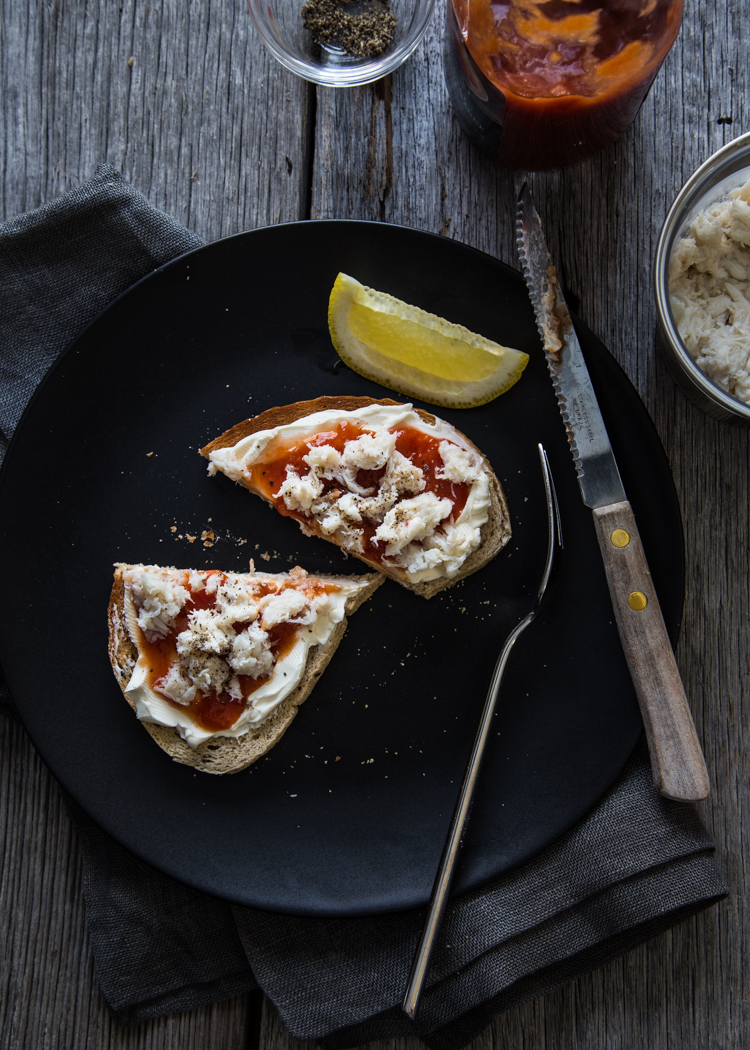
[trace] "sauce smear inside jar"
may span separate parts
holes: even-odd
[[[615,141],[630,126],[678,32],[684,0],[449,0],[446,40],[446,79],[456,115],[476,144],[505,167],[527,170],[544,170],[569,166],[590,157]]]

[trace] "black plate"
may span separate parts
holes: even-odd
[[[330,220],[261,229],[206,246],[151,274],[108,308],[67,352],[38,391],[18,429],[0,483],[0,563],[5,599],[0,607],[1,654],[12,694],[30,734],[56,777],[82,807],[119,842],[164,872],[221,897],[266,909],[310,915],[376,913],[426,902],[494,662],[506,634],[532,606],[546,553],[546,517],[537,441],[548,448],[561,506],[566,549],[548,603],[514,648],[456,886],[462,892],[518,864],[552,841],[593,804],[620,770],[642,730],[639,712],[617,635],[590,513],[581,502],[571,459],[522,278],[515,270],[454,241],[390,225]],[[245,571],[251,555],[262,569],[285,570],[297,562],[311,571],[360,571],[333,546],[311,538],[223,476],[208,478],[197,449],[229,426],[268,407],[326,394],[383,394],[382,389],[339,366],[327,333],[327,298],[338,270],[533,355],[521,382],[498,400],[477,410],[441,412],[485,450],[505,488],[512,514],[514,538],[490,566],[429,602],[388,581],[353,618],[344,642],[287,734],[269,756],[237,776],[212,777],[171,762],[137,723],[114,681],[107,657],[106,615],[114,560]],[[680,515],[668,466],[653,425],[624,374],[596,338],[579,331],[671,632],[675,635],[682,604],[683,570]],[[205,548],[199,535],[211,528],[219,539]]]

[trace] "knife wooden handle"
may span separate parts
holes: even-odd
[[[650,753],[654,783],[663,796],[682,801],[699,801],[709,794],[709,782],[705,763],[630,504],[625,501],[594,510],[593,514],[620,636],[641,709]]]

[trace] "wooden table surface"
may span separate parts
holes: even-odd
[[[106,160],[153,202],[207,240],[263,225],[306,218],[355,217],[405,224],[469,243],[514,266],[514,173],[498,169],[471,148],[452,115],[442,75],[442,8],[416,54],[390,78],[360,89],[316,89],[283,70],[263,49],[241,0],[77,0],[0,0],[0,217],[11,217],[74,187]],[[750,129],[750,21],[745,0],[688,3],[682,31],[631,131],[614,148],[575,169],[531,176],[532,190],[580,315],[628,372],[654,420],[672,466],[683,514],[687,557],[686,605],[677,655],[707,759],[713,794],[701,808],[732,890],[729,900],[552,994],[505,1014],[471,1045],[479,1048],[705,1050],[750,1047],[750,983],[747,908],[750,763],[742,738],[749,723],[748,667],[750,608],[748,565],[748,430],[709,419],[677,392],[658,353],[651,269],[658,230],[676,192],[695,167],[726,141]],[[0,718],[2,875],[0,887],[0,1047],[66,1050],[237,1050],[254,1047],[294,1050],[296,1044],[258,994],[126,1030],[113,1025],[95,979],[84,919],[78,846],[56,786],[20,728]],[[419,1042],[400,1040],[397,1050],[418,1050]]]

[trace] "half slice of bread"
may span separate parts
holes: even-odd
[[[214,574],[241,588],[244,580],[251,587],[259,581],[266,587],[285,592],[296,589],[300,580],[328,591],[336,590],[345,597],[342,619],[334,623],[325,642],[310,645],[297,684],[261,722],[247,723],[247,732],[234,736],[215,734],[192,747],[178,728],[148,720],[152,716],[140,706],[141,719],[146,729],[160,747],[176,761],[213,774],[233,773],[244,769],[268,752],[280,739],[294,718],[300,705],[309,695],[339,645],[347,626],[347,619],[383,582],[378,574],[355,576],[310,576],[298,567],[289,573]],[[114,581],[108,609],[109,637],[109,657],[117,681],[129,705],[138,713],[139,707],[128,690],[136,670],[147,651],[147,637],[135,621],[132,581],[144,573],[180,573],[186,578],[208,577],[212,573],[197,573],[154,566],[118,564],[115,568]],[[172,704],[181,719],[191,720],[190,707]],[[314,629],[317,625],[309,620],[300,630]],[[161,701],[169,710],[169,701],[162,696]],[[247,706],[252,705],[253,693],[247,699]],[[130,616],[126,606],[129,597]]]
[[[329,540],[374,569],[385,574],[416,593],[429,598],[481,568],[497,555],[511,537],[510,519],[506,499],[501,485],[486,457],[465,435],[437,417],[421,409],[411,409],[428,428],[437,428],[442,436],[457,443],[460,448],[472,450],[481,460],[482,472],[486,479],[489,503],[485,520],[479,529],[479,541],[458,567],[432,579],[423,579],[386,559],[375,558],[343,544],[339,534],[324,534],[313,519],[295,515],[304,533]],[[211,462],[213,471],[223,472],[279,510],[279,500],[253,482],[247,470],[242,470],[241,455],[236,464],[232,464],[226,452],[253,435],[277,430],[299,422],[318,413],[340,413],[344,419],[347,414],[373,406],[390,406],[406,410],[412,407],[392,400],[350,396],[346,397],[323,397],[269,409],[257,416],[237,424],[202,448],[200,453]],[[411,460],[418,465],[419,455],[414,455]]]

